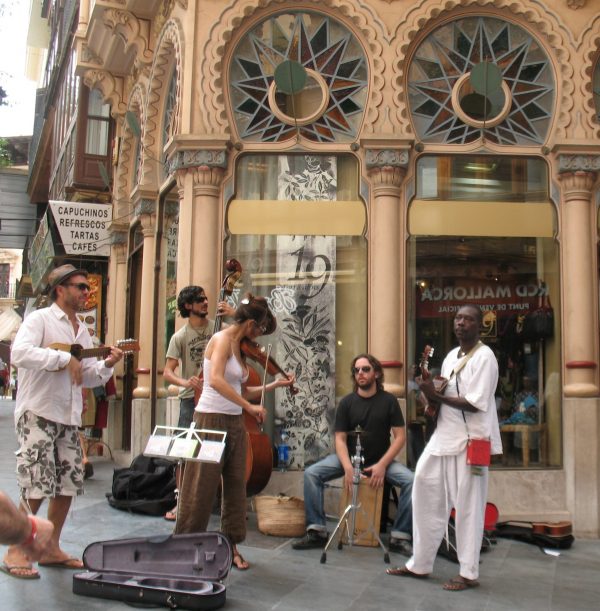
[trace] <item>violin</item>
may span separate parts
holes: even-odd
[[[243,338],[240,345],[241,351],[244,356],[258,363],[266,370],[269,375],[275,375],[280,374],[288,380],[291,378],[277,363],[274,358],[267,354],[265,348],[259,344],[247,338]],[[292,385],[288,387],[288,388],[291,395],[295,395],[299,392],[297,388]]]

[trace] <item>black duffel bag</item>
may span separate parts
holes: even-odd
[[[176,486],[175,469],[175,463],[161,458],[156,458],[139,455],[132,462],[129,468],[114,469],[112,492],[106,494],[109,503],[112,507],[122,510],[156,516],[162,515],[176,504],[175,490]]]

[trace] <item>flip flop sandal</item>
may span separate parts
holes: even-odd
[[[396,567],[387,569],[386,572],[388,575],[410,577],[418,579],[425,579],[429,577],[429,574],[418,574],[411,571],[404,566]]]
[[[174,509],[169,511],[164,515],[164,519],[168,521],[176,521],[177,517],[177,509]]]
[[[443,585],[443,589],[447,591],[463,591],[469,589],[478,587],[481,584],[476,580],[467,580],[461,577],[456,578],[451,579]]]
[[[247,562],[239,552],[235,552],[232,557],[232,566],[238,570],[245,571],[243,570],[248,570],[249,566]]]
[[[39,566],[43,567],[52,568],[64,569],[71,570],[81,570],[85,568],[84,564],[80,559],[73,557],[69,557],[59,561],[38,562]]]
[[[0,566],[0,570],[8,575],[18,579],[24,579],[28,580],[35,579],[40,579],[40,574],[33,566],[29,566],[9,565],[4,561]],[[27,574],[20,574],[13,571],[23,571],[24,569],[31,572]]]

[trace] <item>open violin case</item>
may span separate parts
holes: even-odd
[[[146,606],[161,606],[193,610],[219,609],[226,602],[226,587],[222,582],[228,574],[232,560],[232,548],[228,539],[218,531],[201,533],[104,541],[90,544],[84,551],[83,560],[87,571],[73,575],[73,593],[80,595],[109,599]]]

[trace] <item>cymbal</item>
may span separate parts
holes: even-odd
[[[369,435],[370,433],[359,426],[357,426],[356,429],[347,432],[347,435],[351,436],[362,435]]]

